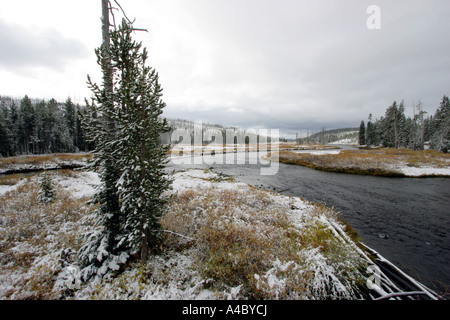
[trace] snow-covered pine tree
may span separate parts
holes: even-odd
[[[359,145],[365,145],[366,143],[366,135],[365,124],[363,120],[362,120],[360,124],[359,131]]]
[[[114,96],[116,100],[116,122],[118,130],[117,142],[117,148],[122,153],[117,164],[121,169],[122,173],[117,185],[121,209],[125,224],[119,245],[125,244],[130,250],[130,254],[139,254],[142,262],[146,261],[149,249],[157,244],[160,232],[160,219],[169,198],[162,196],[171,184],[164,172],[164,166],[168,158],[168,146],[164,146],[160,139],[160,134],[170,130],[166,120],[160,117],[166,104],[162,101],[162,89],[159,83],[157,71],[146,65],[148,54],[146,48],[142,49],[142,44],[132,40],[131,35],[133,31],[132,26],[123,20],[121,27],[111,33],[111,57],[114,69],[118,71],[114,75],[114,82],[119,84],[116,89]]]
[[[98,191],[91,202],[98,204],[98,208],[94,212],[95,222],[98,227],[96,232],[86,235],[85,245],[80,249],[79,256],[84,267],[82,271],[85,280],[93,275],[103,275],[110,270],[118,270],[119,264],[127,262],[128,256],[125,249],[118,246],[118,236],[124,220],[120,210],[118,190],[116,185],[121,173],[117,162],[121,155],[116,146],[117,142],[117,130],[115,122],[116,112],[112,87],[113,79],[113,74],[112,62],[110,58],[110,44],[108,40],[95,50],[97,61],[101,68],[103,75],[103,81],[102,86],[95,84],[88,75],[88,86],[93,94],[91,101],[86,100],[86,110],[82,117],[82,125],[88,142],[95,147],[93,154],[94,161],[90,164],[91,168],[99,170],[101,184]]]
[[[48,175],[46,170],[45,169],[39,180],[40,188],[39,192],[38,193],[38,201],[42,203],[49,203],[54,201],[55,191],[51,177]]]
[[[118,151],[115,147],[115,133],[111,124],[112,106],[104,92],[104,88],[100,88],[89,79],[88,83],[94,95],[92,103],[86,101],[87,110],[82,119],[83,128],[86,133],[86,139],[96,148],[93,152],[93,161],[89,167],[93,169],[98,169],[101,182],[99,189],[92,199],[92,203],[98,204],[98,208],[94,211],[95,223],[98,227],[97,231],[87,235],[85,242],[79,253],[83,268],[82,272],[85,279],[95,275],[101,276],[111,270],[118,270],[120,264],[127,261],[128,255],[123,249],[118,247],[118,235],[123,221],[120,210],[118,194],[116,185],[120,175],[120,171],[117,165]],[[102,54],[97,50],[97,55]]]
[[[156,71],[145,64],[148,56],[146,49],[141,50],[143,44],[132,41],[133,26],[124,20],[119,28],[112,31],[110,35],[111,40],[109,48],[101,47],[96,52],[103,71],[109,68],[114,86],[112,93],[108,94],[105,85],[101,88],[89,80],[89,84],[94,94],[94,101],[88,104],[90,114],[85,121],[85,127],[88,131],[90,140],[96,144],[95,161],[92,165],[101,167],[102,186],[95,199],[100,205],[95,213],[101,230],[91,235],[81,251],[81,256],[85,264],[85,277],[91,273],[102,274],[111,269],[115,270],[132,255],[139,255],[141,260],[145,262],[150,248],[157,243],[160,233],[160,219],[168,199],[163,193],[170,187],[170,181],[164,173],[164,165],[168,158],[167,154],[168,146],[164,146],[160,140],[160,134],[170,130],[165,119],[160,117],[165,106],[161,99],[162,91]],[[101,51],[108,50],[107,56]]]
[[[431,137],[431,143],[433,148],[442,152],[448,153],[450,149],[450,101],[448,97],[444,95],[439,108],[436,110],[434,118],[432,122],[433,128],[433,133]]]
[[[391,106],[387,108],[384,119],[382,118],[379,125],[382,143],[385,147],[398,148],[405,145],[405,123],[406,121],[404,113],[404,105],[403,100],[398,106],[395,100]]]

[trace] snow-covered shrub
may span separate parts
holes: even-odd
[[[44,203],[48,203],[54,201],[55,193],[55,188],[54,188],[52,180],[48,173],[44,169],[44,173],[41,176],[39,181],[40,187],[39,193],[38,194],[38,198],[39,202]]]

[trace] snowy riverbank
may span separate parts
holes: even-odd
[[[0,185],[0,299],[250,299],[368,299],[399,291],[386,289],[367,290],[367,281],[372,275],[374,264],[351,236],[351,230],[339,220],[337,213],[331,209],[296,198],[260,190],[226,176],[207,170],[190,170],[173,173],[173,199],[162,221],[164,230],[163,246],[160,252],[153,255],[146,265],[130,261],[119,273],[82,283],[79,278],[80,270],[75,254],[82,244],[82,236],[96,228],[91,217],[92,208],[87,204],[100,182],[97,173],[69,170],[49,172],[57,191],[55,202],[42,204],[36,201],[39,189],[38,175],[11,175],[7,185]]]
[[[1,187],[1,229],[2,249],[0,255],[0,297],[4,299],[59,298],[92,299],[244,299],[256,295],[263,298],[286,299],[359,298],[358,286],[366,280],[362,271],[367,262],[359,255],[359,249],[344,235],[345,226],[339,222],[335,213],[328,209],[318,207],[299,199],[261,191],[227,177],[209,171],[195,170],[175,173],[172,193],[178,198],[172,203],[164,224],[168,232],[167,249],[151,258],[146,266],[131,263],[120,275],[82,284],[68,295],[64,289],[67,265],[61,264],[61,251],[74,252],[81,243],[80,235],[94,228],[88,214],[91,209],[86,204],[99,182],[98,176],[91,172],[66,172],[50,173],[60,195],[54,203],[45,205],[37,204],[37,176],[18,177],[16,183]],[[222,248],[206,246],[211,237],[218,237],[215,241],[225,241],[224,233],[232,240]],[[236,266],[244,274],[228,283],[228,273],[236,274]],[[215,261],[211,268],[206,267],[205,261]],[[248,258],[259,261],[255,266],[248,262]],[[74,259],[71,270],[78,270]],[[229,245],[240,243],[239,247]]]
[[[281,151],[277,153],[272,153],[270,157],[271,161],[279,161],[286,164],[293,164],[300,165],[324,171],[356,174],[380,176],[405,177],[450,177],[450,155],[430,150],[417,151],[404,149],[397,149],[379,148],[381,149],[363,150],[347,150],[299,151]]]
[[[27,155],[3,158],[0,158],[0,174],[6,174],[23,173],[34,172],[44,170],[72,169],[86,167],[87,162],[93,155],[89,153],[65,153],[63,154],[53,154],[31,155]]]

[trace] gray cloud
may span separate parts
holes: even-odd
[[[159,73],[167,106],[165,113],[167,117],[194,120],[246,128],[278,128],[285,132],[341,127],[355,127],[371,113],[378,119],[393,101],[405,99],[406,111],[412,113],[412,103],[421,100],[426,111],[433,114],[443,95],[450,95],[450,43],[447,39],[450,28],[450,7],[447,0],[322,0],[318,1],[300,0],[175,0],[171,1],[131,1],[126,10],[135,17],[138,25],[149,29],[150,33],[135,33],[149,49],[149,62]],[[60,73],[62,86],[72,74],[66,76],[67,66],[77,59],[87,56],[100,39],[99,17],[91,17],[92,27],[79,29],[80,40],[92,49],[87,50],[80,41],[66,37],[54,29],[32,30],[0,21],[0,69],[13,71],[28,78],[28,71],[43,67]],[[381,30],[367,30],[367,6],[377,4],[381,10]],[[92,51],[89,63],[79,59],[77,66],[91,74],[94,70]],[[42,91],[54,90],[45,83],[35,83],[45,87]],[[86,88],[83,74],[78,87]],[[46,11],[41,13],[44,19],[50,19]],[[100,9],[93,5],[90,12]]]
[[[66,63],[72,59],[87,57],[88,51],[84,44],[77,40],[64,37],[61,33],[54,29],[37,30],[31,30],[18,25],[10,24],[0,20],[0,41],[1,45],[0,56],[0,66],[9,70],[22,71],[36,67],[42,67],[49,68],[60,71],[63,70]]]
[[[371,113],[376,117],[382,116],[386,108],[395,100],[405,100],[408,111],[412,112],[412,103],[421,100],[428,112],[433,113],[444,94],[450,94],[450,42],[446,40],[450,29],[450,7],[446,1],[375,1],[381,8],[382,30],[369,30],[366,26],[367,15],[366,10],[373,1],[238,1],[230,0],[222,2],[194,1],[184,10],[198,23],[194,34],[201,34],[215,49],[208,62],[209,72],[190,80],[184,90],[171,91],[169,86],[166,93],[169,100],[176,97],[167,109],[168,115],[245,127],[263,126],[267,128],[279,128],[289,132],[297,130],[356,126]]]

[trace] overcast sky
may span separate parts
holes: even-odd
[[[164,90],[165,112],[166,117],[252,128],[280,129],[285,135],[308,129],[355,127],[371,113],[378,119],[392,102],[404,100],[408,115],[412,115],[414,103],[421,101],[426,111],[433,114],[444,94],[450,95],[450,0],[431,0],[425,1],[329,0],[119,0],[130,19],[136,18],[135,26],[149,29],[148,33],[136,32],[135,36],[149,51],[149,64],[157,70]],[[53,97],[63,102],[68,96],[80,103],[91,94],[86,85],[86,77],[89,73],[95,81],[102,82],[94,51],[101,43],[101,0],[20,0],[4,1],[0,5],[0,95],[49,99]],[[374,17],[366,8],[374,4],[380,8],[380,29],[368,29],[367,20]]]

